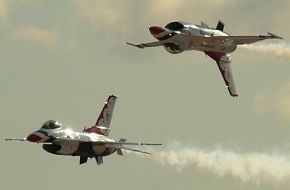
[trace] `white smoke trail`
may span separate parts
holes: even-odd
[[[288,43],[280,43],[276,44],[255,44],[245,45],[239,46],[246,49],[255,51],[260,52],[265,54],[269,54],[277,57],[289,60],[290,58],[290,44]]]
[[[159,162],[163,165],[169,165],[174,166],[180,171],[184,168],[191,168],[203,170],[206,170],[220,177],[225,176],[231,176],[239,179],[245,182],[250,181],[258,184],[262,181],[271,182],[274,184],[287,181],[290,179],[290,157],[284,155],[278,154],[270,154],[252,153],[242,154],[231,151],[224,150],[220,149],[209,151],[207,151],[195,148],[177,148],[170,150],[161,150],[151,149],[152,155],[147,157]]]

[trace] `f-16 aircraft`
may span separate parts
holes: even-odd
[[[227,88],[231,96],[238,96],[235,86],[230,64],[231,60],[230,54],[236,49],[238,45],[249,44],[268,39],[283,39],[280,36],[270,33],[266,35],[248,36],[231,36],[227,33],[223,31],[224,29],[224,23],[220,20],[215,28],[211,28],[205,23],[201,22],[201,25],[199,25],[183,22],[172,22],[166,25],[165,28],[157,26],[152,26],[148,28],[150,32],[158,41],[147,43],[135,44],[127,42],[127,44],[139,48],[154,47],[163,46],[168,53],[177,54],[187,50],[195,50],[203,52],[214,60],[215,60],[217,64],[225,82]]]
[[[32,133],[26,138],[15,138],[5,139],[6,141],[10,140],[25,141],[29,141],[35,143],[43,143],[43,149],[48,152],[54,154],[59,155],[63,155],[80,156],[80,164],[86,163],[88,159],[94,157],[98,165],[103,164],[103,157],[113,154],[115,151],[119,155],[123,156],[122,150],[126,150],[133,151],[141,153],[150,154],[150,153],[142,150],[136,149],[129,147],[131,145],[139,146],[146,145],[162,145],[155,143],[139,143],[126,142],[126,139],[122,138],[117,142],[112,139],[108,137],[110,130],[110,124],[116,99],[118,98],[112,94],[108,98],[96,122],[92,127],[86,128],[81,132],[76,132],[69,128],[64,128],[61,123],[53,120],[50,120],[44,123],[40,129]]]

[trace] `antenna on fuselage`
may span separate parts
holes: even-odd
[[[205,28],[209,28],[209,26],[205,23],[201,21],[201,27]]]

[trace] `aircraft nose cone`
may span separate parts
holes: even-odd
[[[28,142],[29,141],[32,142],[39,142],[42,138],[37,135],[33,133],[31,134],[27,137]]]
[[[160,33],[165,31],[166,30],[162,28],[157,26],[151,26],[153,27],[149,27],[149,30],[151,34],[155,35],[160,34]]]

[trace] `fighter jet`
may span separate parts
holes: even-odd
[[[230,53],[234,52],[238,45],[249,44],[268,39],[283,39],[280,36],[270,33],[266,35],[248,36],[232,36],[222,30],[224,30],[224,23],[220,20],[215,28],[211,28],[205,23],[201,22],[201,25],[198,25],[185,22],[172,22],[166,25],[165,28],[157,26],[152,26],[148,28],[150,32],[158,41],[147,43],[135,44],[127,42],[127,44],[139,48],[154,47],[163,46],[168,53],[177,54],[187,50],[195,50],[204,52],[208,56],[215,60],[223,77],[226,86],[231,96],[238,96],[235,86],[232,73],[230,64],[231,60]]]
[[[141,153],[150,154],[150,153],[142,150],[136,149],[129,147],[131,145],[135,146],[150,145],[162,145],[155,143],[139,143],[126,142],[126,139],[122,138],[117,142],[112,139],[108,137],[110,130],[110,124],[116,99],[118,98],[114,95],[110,95],[104,105],[102,110],[96,122],[92,127],[86,128],[81,132],[77,132],[69,128],[62,127],[62,124],[54,120],[50,120],[44,123],[40,129],[32,133],[26,138],[14,138],[4,139],[7,141],[11,140],[22,141],[29,141],[35,143],[42,143],[44,150],[50,153],[58,155],[62,155],[79,156],[80,158],[79,164],[83,164],[87,162],[88,158],[95,158],[98,165],[103,164],[103,157],[113,154],[115,151],[119,155],[123,156],[122,150],[126,150],[133,151]]]

